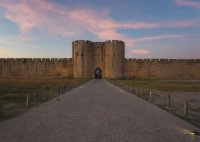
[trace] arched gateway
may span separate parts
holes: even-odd
[[[73,56],[72,54],[73,62],[73,77],[76,78],[123,78],[124,72],[123,74],[124,66],[124,60],[125,62],[124,51],[125,44],[123,41],[115,40],[111,40],[103,42],[95,42],[82,40],[78,40],[73,42],[73,50],[72,48]]]
[[[96,68],[95,71],[95,79],[101,79],[102,77],[102,70],[100,68]]]

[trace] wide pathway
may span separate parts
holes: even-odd
[[[183,142],[198,141],[198,139],[192,140],[191,135],[187,134],[187,130],[198,130],[197,128],[168,113],[165,111],[160,109],[129,93],[125,92],[121,89],[103,80],[92,80],[87,83],[74,89],[69,92],[41,105],[37,106],[26,113],[16,118],[0,123],[0,142]]]

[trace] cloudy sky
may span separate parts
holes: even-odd
[[[137,58],[200,58],[200,0],[0,0],[0,58],[23,58],[49,58],[56,58],[71,57],[71,46],[72,41],[80,39],[95,41],[102,41],[114,39],[126,41],[126,57]]]

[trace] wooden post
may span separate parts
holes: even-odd
[[[149,101],[152,102],[152,92],[150,91],[149,97]]]
[[[51,91],[51,97],[55,96],[54,95],[54,88],[52,88]]]
[[[171,95],[169,93],[167,97],[168,98],[167,101],[167,106],[170,107],[171,107]]]
[[[64,89],[62,85],[61,88],[61,94],[64,94]]]
[[[66,92],[66,86],[64,86],[64,92]]]
[[[187,116],[188,116],[188,110],[189,106],[188,105],[188,101],[185,101],[184,104],[184,115]]]
[[[2,111],[3,105],[1,101],[0,102],[0,117],[2,115]]]
[[[58,96],[60,94],[59,90],[59,86],[57,89]]]
[[[44,102],[45,101],[47,100],[47,92],[45,88],[43,91]]]
[[[64,84],[64,89],[63,87],[64,90],[64,94],[66,91],[66,86]]]
[[[49,98],[49,94],[50,92],[48,88],[47,88],[45,92],[46,92],[46,96],[45,94],[47,101]]]
[[[59,90],[59,94],[62,94],[62,87],[60,85]]]
[[[29,93],[26,98],[26,106],[29,107],[30,105],[30,98]]]
[[[136,94],[139,95],[138,93],[138,89],[136,89]]]
[[[34,103],[38,102],[37,101],[37,94],[38,93],[34,92]]]

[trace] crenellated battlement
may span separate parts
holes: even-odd
[[[124,42],[120,40],[108,40],[104,42],[94,42],[87,40],[77,40],[75,41],[74,42],[73,40],[72,45],[76,44],[80,44],[93,43],[94,45],[98,45],[109,44],[120,44],[124,45]]]
[[[80,44],[91,43],[93,41],[85,40],[76,40],[72,42],[72,46],[74,44]]]
[[[104,42],[94,42],[87,40],[75,40],[72,44],[73,48],[72,50],[73,54],[72,55],[73,59],[71,58],[0,58],[0,79],[26,78],[73,78],[93,78],[96,76],[95,72],[97,68],[101,69],[102,78],[138,78],[145,79],[143,78],[164,79],[200,79],[200,59],[167,59],[163,58],[159,59],[148,59],[126,58],[124,56],[125,43],[120,40],[108,40]]]
[[[103,42],[107,45],[112,45],[117,47],[115,48],[120,47],[115,45],[119,45],[124,47],[125,43],[123,41],[117,40],[110,40]]]
[[[125,58],[125,62],[158,62],[156,63],[160,62],[159,63],[171,62],[175,62],[179,63],[184,62],[196,63],[200,63],[200,59],[143,59],[129,58]]]
[[[18,78],[22,78],[26,79],[31,78],[53,78],[70,77],[70,79],[73,75],[72,69],[73,65],[73,63],[72,58],[0,58],[0,78],[5,78],[3,79],[9,78],[13,79]]]
[[[72,58],[0,58],[0,61],[72,61]]]
[[[119,40],[109,40],[105,41],[105,43],[125,43],[123,41]]]
[[[138,78],[145,79],[143,78],[160,79],[200,79],[200,59],[144,59],[127,58],[124,62],[124,76],[127,78]]]

